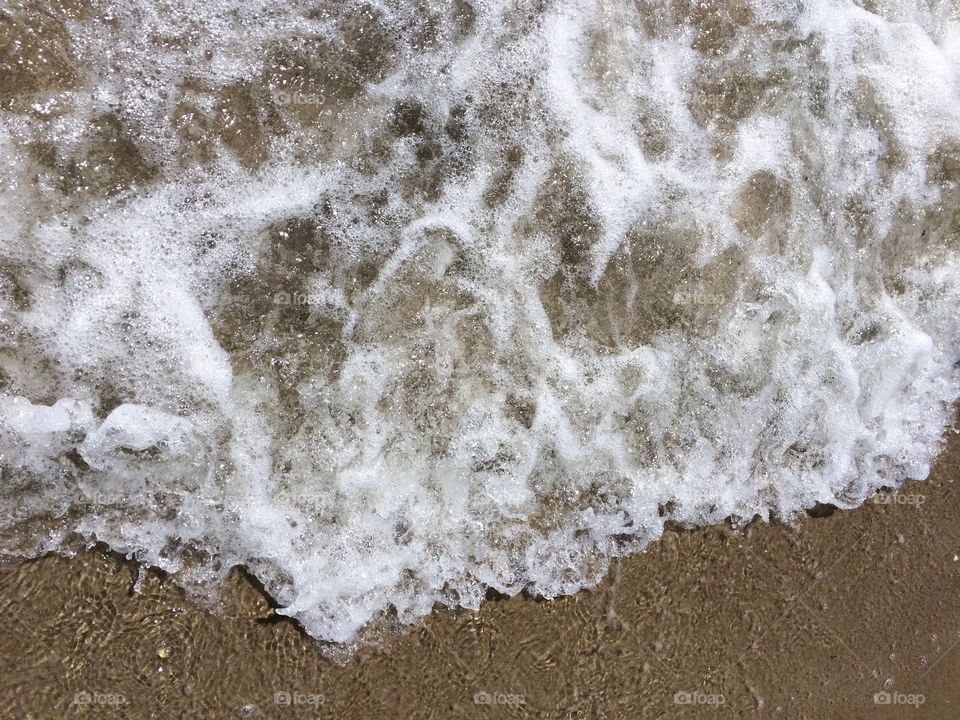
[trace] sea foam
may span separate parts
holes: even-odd
[[[243,564],[315,638],[347,644],[378,618],[412,623],[439,603],[475,608],[489,590],[558,596],[598,582],[612,558],[644,548],[669,522],[687,526],[794,515],[818,503],[855,507],[879,488],[926,476],[960,393],[960,24],[951,2],[817,0],[577,2],[191,2],[22,3],[0,11],[0,391],[0,552],[22,558],[65,547],[78,534],[171,572],[191,592],[212,597],[229,568]]]

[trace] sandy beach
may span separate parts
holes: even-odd
[[[391,633],[338,666],[291,621],[274,617],[268,600],[243,573],[236,572],[216,615],[190,602],[172,581],[151,573],[135,593],[135,567],[106,552],[88,551],[69,559],[50,557],[4,569],[0,575],[0,607],[7,622],[0,640],[0,715],[5,718],[374,718],[663,718],[956,718],[960,696],[955,680],[960,668],[960,520],[960,500],[954,485],[960,474],[960,439],[953,433],[930,478],[851,511],[824,511],[790,524],[753,524],[737,534],[727,527],[669,533],[646,552],[624,560],[598,588],[549,602],[526,597],[487,600],[479,613],[439,611],[405,633]]]

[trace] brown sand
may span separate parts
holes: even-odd
[[[136,569],[110,553],[90,551],[70,559],[51,556],[0,571],[0,604],[5,622],[0,644],[0,716],[4,718],[459,718],[689,718],[960,718],[960,560],[960,496],[952,485],[960,475],[960,437],[954,433],[929,482],[908,484],[889,502],[790,524],[754,524],[739,535],[724,527],[668,534],[645,553],[623,561],[597,589],[550,602],[521,597],[487,601],[479,613],[439,611],[406,633],[388,637],[381,648],[363,650],[342,667],[332,663],[291,621],[272,619],[268,601],[242,573],[234,573],[219,617],[188,602],[172,580],[152,575],[133,593]],[[889,705],[874,702],[877,692],[888,692]]]

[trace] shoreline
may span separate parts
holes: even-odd
[[[437,609],[421,622],[400,632],[373,630],[380,644],[363,647],[339,665],[291,619],[273,614],[273,601],[242,568],[231,571],[217,615],[189,600],[171,577],[151,569],[136,592],[137,564],[100,547],[69,557],[51,555],[0,569],[0,606],[8,619],[0,654],[0,715],[17,718],[446,717],[803,717],[892,718],[922,708],[922,717],[954,718],[960,708],[960,693],[951,682],[960,665],[960,499],[951,487],[960,477],[960,435],[949,431],[946,446],[926,481],[908,483],[853,510],[820,509],[790,523],[755,521],[736,533],[725,525],[689,530],[670,530],[643,552],[613,563],[607,576],[597,587],[551,601],[522,595],[486,600],[479,611]]]

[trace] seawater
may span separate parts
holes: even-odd
[[[614,557],[641,550],[672,523],[688,526],[793,516],[818,503],[855,507],[879,489],[926,476],[960,393],[960,16],[955,2],[812,0],[717,1],[189,2],[6,2],[0,10],[0,553],[21,558],[63,548],[73,536],[107,545],[170,572],[192,593],[212,599],[229,568],[246,565],[281,607],[317,639],[350,644],[375,620],[414,622],[438,604],[475,608],[489,590],[555,597],[597,583]]]

